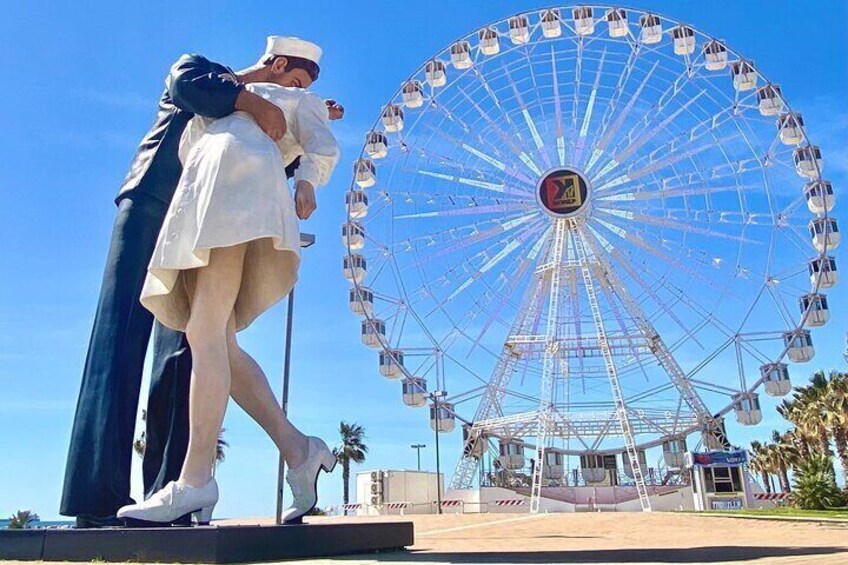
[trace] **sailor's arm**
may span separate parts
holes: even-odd
[[[244,85],[239,82],[233,74],[228,72],[222,67],[201,56],[187,54],[180,57],[171,69],[165,85],[175,106],[189,112],[211,118],[218,118],[226,116],[236,110],[236,102],[244,90]]]

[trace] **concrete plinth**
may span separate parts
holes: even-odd
[[[0,560],[95,561],[126,562],[229,563],[255,561],[276,561],[292,558],[319,557],[404,548],[413,544],[413,526],[411,522],[336,524],[312,524],[281,526],[221,526],[149,528],[59,529],[0,530]]]

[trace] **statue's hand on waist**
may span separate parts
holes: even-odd
[[[303,180],[298,180],[295,186],[295,203],[296,213],[299,219],[304,220],[308,219],[317,208],[314,187],[310,182]]]

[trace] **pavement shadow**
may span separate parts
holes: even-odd
[[[709,547],[677,548],[575,550],[527,552],[440,552],[410,551],[391,553],[384,553],[368,556],[369,561],[464,563],[503,563],[526,564],[586,563],[684,563],[689,562],[704,563],[727,562],[783,557],[824,556],[842,553],[848,555],[848,547],[762,547],[740,546],[711,546]],[[362,559],[364,556],[351,556],[347,559]],[[340,562],[346,558],[339,557]]]

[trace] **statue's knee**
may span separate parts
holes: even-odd
[[[195,354],[210,347],[219,347],[226,344],[226,320],[222,321],[216,320],[214,316],[202,315],[192,315],[188,320],[185,333],[190,346],[192,350]]]

